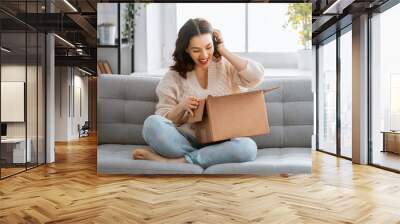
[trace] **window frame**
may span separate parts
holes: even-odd
[[[340,75],[341,77],[341,71],[340,62],[341,58],[340,51],[340,46],[341,36],[348,32],[352,32],[352,23],[348,24],[331,35],[322,40],[316,44],[316,58],[315,56],[316,64],[316,93],[317,91],[316,98],[316,151],[322,152],[331,155],[348,160],[352,161],[352,158],[342,155],[341,150],[341,120],[340,116],[341,110],[340,106],[341,102],[340,100],[341,94],[340,88],[341,82]],[[319,112],[320,108],[319,101],[319,87],[320,83],[319,76],[320,78],[319,67],[319,49],[321,45],[324,45],[332,41],[336,41],[336,102],[336,152],[334,153],[319,148],[319,132],[320,134],[319,125]]]
[[[260,53],[264,54],[275,53],[291,53],[289,52],[275,52],[263,51],[257,52],[253,51],[249,51],[249,41],[248,43],[249,37],[249,3],[247,2],[248,3],[243,3],[244,5],[244,9],[245,19],[244,28],[245,32],[244,41],[244,51],[235,51],[235,53],[241,53],[245,54]],[[179,30],[177,21],[178,15],[177,4],[188,4],[186,3],[176,3],[175,6],[175,12],[174,14],[176,23],[175,25]],[[259,4],[257,3],[251,3],[254,4]],[[274,3],[270,3],[268,4],[272,4]],[[288,4],[290,3],[285,3]],[[292,51],[295,52],[297,51]]]
[[[368,30],[367,34],[368,42],[368,127],[368,131],[367,129],[368,135],[368,165],[379,168],[385,170],[397,173],[400,173],[400,170],[385,166],[378,163],[374,163],[373,154],[374,149],[373,138],[373,129],[372,125],[373,117],[372,109],[373,105],[372,98],[373,90],[372,86],[373,68],[372,69],[373,63],[373,42],[372,38],[373,38],[372,32],[374,28],[372,25],[372,21],[377,14],[381,14],[390,9],[400,4],[397,0],[388,0],[388,1],[374,9],[368,12]]]

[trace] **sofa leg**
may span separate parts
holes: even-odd
[[[283,173],[279,175],[282,177],[287,178],[289,177],[289,174],[287,173]]]

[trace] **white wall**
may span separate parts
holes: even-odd
[[[10,64],[6,65],[1,65],[1,81],[4,82],[10,81],[14,82],[14,81],[27,83],[25,78],[26,74],[28,79],[27,94],[27,106],[26,110],[27,114],[27,122],[8,122],[7,129],[7,137],[25,137],[25,127],[27,124],[28,132],[27,134],[29,138],[32,133],[36,133],[36,126],[37,116],[36,112],[37,106],[36,86],[37,82],[36,77],[36,66],[29,66],[14,64]],[[7,110],[7,108],[1,108],[1,110]],[[24,108],[21,109],[24,110]]]
[[[135,47],[134,51],[134,55],[135,71],[142,72],[146,72],[147,70],[147,43],[146,38],[147,40],[146,21],[146,11],[143,3],[138,3],[141,7],[138,12],[139,12],[139,15],[135,15],[135,24],[136,22],[135,31],[135,38],[134,43]]]
[[[25,77],[26,73],[25,69],[26,69],[25,65],[2,65],[1,68],[2,72],[1,73],[1,81],[20,81],[25,82]],[[28,65],[28,69],[30,68]]]
[[[56,67],[55,102],[55,118],[56,122],[55,141],[67,141],[78,138],[78,124],[83,125],[88,119],[88,78],[82,74],[79,70],[68,67]],[[81,99],[82,117],[77,107],[77,92],[80,88]]]
[[[72,129],[71,132],[72,138],[77,138],[79,137],[78,128],[77,130],[78,123],[81,127],[83,125],[85,121],[88,121],[88,77],[86,76],[81,76],[82,72],[77,74],[77,70],[75,70],[74,81],[74,85],[75,93],[74,91],[75,96],[74,97],[73,95],[75,107],[72,109],[76,111],[72,113],[71,125]],[[79,104],[77,97],[78,96],[76,91],[80,89],[81,112],[81,114],[77,107],[77,104]]]
[[[69,114],[69,101],[70,99],[68,94],[69,90],[70,79],[69,72],[69,67],[56,67],[55,70],[55,141],[69,141],[68,131],[69,133],[69,126],[68,122]]]
[[[173,52],[175,48],[175,44],[177,37],[177,33],[178,31],[176,25],[177,21],[176,20],[176,3],[170,3],[168,4],[162,4],[161,10],[162,22],[162,32],[163,36],[162,43],[162,67],[167,68],[173,63],[172,56]]]
[[[2,81],[11,81],[24,82],[26,86],[26,107],[23,105],[19,108],[13,108],[1,107],[2,112],[15,113],[22,113],[22,117],[25,111],[26,113],[26,120],[24,119],[20,122],[7,122],[7,137],[11,138],[15,137],[19,138],[27,136],[30,141],[31,155],[33,160],[36,161],[37,152],[38,154],[39,163],[44,163],[44,143],[44,133],[45,135],[44,127],[45,123],[44,116],[44,87],[43,79],[44,75],[40,66],[39,67],[28,65],[28,66],[17,64],[3,64],[1,67]],[[24,90],[20,88],[20,94],[24,94]],[[2,94],[2,98],[8,96]],[[5,89],[1,89],[3,94]],[[22,105],[25,102],[24,99]]]
[[[147,34],[147,52],[148,50],[147,59],[147,71],[156,70],[162,68],[162,45],[163,39],[161,18],[161,4],[149,4],[146,8],[146,21],[147,31],[146,36]]]
[[[132,56],[132,47],[129,45],[125,45],[125,44],[121,46],[121,74],[127,75],[131,73],[132,73],[132,65],[131,60],[132,62],[131,54]],[[118,70],[115,70],[115,74],[117,71]]]
[[[165,34],[170,32],[164,32],[165,26],[164,28],[165,22],[162,17],[164,10],[163,8],[171,4],[149,4],[144,7],[144,4],[140,4],[141,7],[139,11],[139,15],[135,15],[136,26],[135,29],[135,72],[145,72],[159,69],[164,66],[163,59],[164,55],[163,52],[164,40]]]

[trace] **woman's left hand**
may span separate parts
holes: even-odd
[[[218,52],[219,52],[221,55],[224,48],[224,43],[220,30],[216,29],[214,29],[213,34],[213,38],[214,38],[217,45],[216,47]]]

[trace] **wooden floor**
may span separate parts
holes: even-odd
[[[400,223],[400,175],[369,166],[353,165],[348,161],[318,152],[313,153],[313,173],[308,175],[297,175],[286,178],[278,176],[261,177],[244,175],[226,176],[96,176],[96,141],[94,136],[83,140],[66,144],[56,144],[56,163],[40,167],[0,181],[0,223],[172,223],[344,223]]]
[[[373,163],[379,165],[397,170],[400,170],[400,154],[398,154],[390,152],[382,152],[378,150],[375,150],[373,156]]]
[[[5,177],[21,172],[26,170],[24,166],[24,168],[19,168],[19,167],[17,168],[0,168],[1,170],[1,176],[2,178]]]

